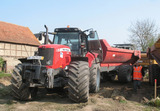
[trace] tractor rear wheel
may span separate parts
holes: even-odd
[[[70,63],[69,71],[68,75],[69,73],[69,82],[68,80],[69,89],[68,87],[69,98],[75,102],[87,102],[89,97],[89,69],[88,62],[82,61],[74,61]]]
[[[121,82],[131,82],[132,80],[132,67],[129,65],[123,65],[119,67],[118,77],[118,81]]]
[[[92,67],[90,69],[90,82],[89,80],[90,84],[89,88],[90,87],[89,89],[91,93],[95,93],[99,91],[100,85],[100,68],[99,64],[92,64]]]
[[[22,64],[17,64],[19,65],[16,65],[13,71],[12,76],[11,83],[13,84],[11,85],[12,95],[13,97],[20,100],[25,100],[29,99],[30,94],[29,85],[25,83],[22,82],[22,78],[21,74],[22,70]]]

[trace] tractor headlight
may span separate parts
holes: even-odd
[[[47,65],[51,65],[52,63],[52,61],[51,60],[47,60],[46,63]]]

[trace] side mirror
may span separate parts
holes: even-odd
[[[90,35],[89,33],[90,38],[95,38],[95,31],[90,31]]]
[[[43,34],[44,33],[39,34],[38,40],[39,39],[40,40],[42,40]]]

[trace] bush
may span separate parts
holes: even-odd
[[[4,61],[2,57],[0,57],[0,67],[3,67]]]

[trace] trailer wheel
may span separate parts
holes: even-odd
[[[100,68],[99,64],[93,64],[91,68],[90,69],[90,79],[89,84],[90,82],[89,86],[90,84],[89,89],[91,93],[95,93],[99,91],[100,83]]]
[[[75,102],[87,102],[89,97],[89,70],[88,63],[83,61],[74,61],[70,63],[69,72],[68,71],[69,78],[68,83],[69,87],[68,90],[69,98]]]
[[[111,77],[110,75],[110,81],[114,81],[116,77],[116,75],[112,75]]]
[[[100,79],[101,83],[102,83],[106,82],[108,79],[107,72],[101,72],[101,81]]]
[[[154,85],[154,80],[157,79],[157,84],[158,86],[160,82],[159,78],[160,80],[160,74],[159,76],[160,72],[160,68],[157,64],[153,64],[149,66],[149,83],[152,85]]]
[[[119,67],[118,77],[118,81],[121,82],[128,82],[132,81],[132,67],[129,65],[123,65]]]
[[[12,96],[17,99],[21,100],[25,100],[29,99],[30,93],[29,87],[28,84],[23,83],[22,80],[21,71],[22,73],[22,64],[17,64],[19,65],[15,66],[14,70],[13,70],[11,82],[12,83],[11,88],[12,92]]]

